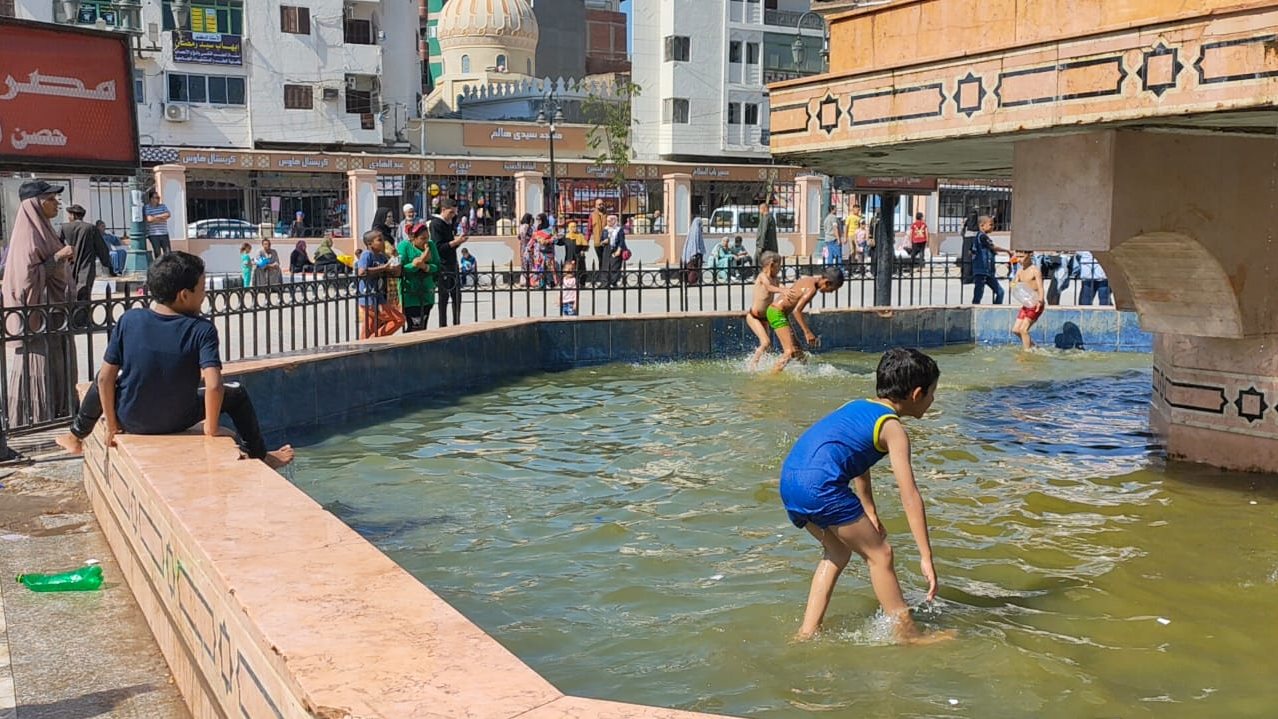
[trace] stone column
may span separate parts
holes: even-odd
[[[362,247],[360,239],[364,231],[371,227],[377,208],[376,171],[367,169],[347,170],[348,182],[348,201],[349,223],[355,247]]]
[[[1164,436],[1170,457],[1239,470],[1278,473],[1278,330],[1278,282],[1278,218],[1272,213],[1273,187],[1278,186],[1278,139],[1251,136],[1162,134],[1112,130],[1026,140],[1016,144],[1014,156],[1014,245],[1019,248],[1092,250],[1109,277],[1117,306],[1138,311],[1142,329],[1154,333],[1152,426]]]
[[[682,244],[686,239],[687,231],[692,219],[691,208],[691,190],[692,176],[687,173],[672,173],[663,175],[664,190],[663,195],[663,213],[667,221],[667,256],[671,264],[678,264],[681,258]],[[703,227],[703,236],[708,238]]]
[[[798,238],[794,252],[801,257],[810,256],[816,249],[821,230],[825,202],[823,198],[823,178],[819,175],[800,175],[795,179],[797,199],[796,216],[796,229]]]
[[[541,172],[533,171],[523,171],[514,173],[515,185],[515,225],[517,226],[525,213],[537,214],[543,211],[545,206],[544,195],[544,176]]]
[[[188,224],[187,208],[186,168],[182,165],[172,164],[166,164],[153,167],[154,185],[160,193],[161,201],[168,207],[171,216],[168,223],[171,242],[175,250],[187,250],[187,228]]]
[[[940,189],[927,195],[923,201],[921,210],[925,215],[924,219],[928,226],[930,239],[929,246],[933,255],[939,253],[942,238],[939,225]]]

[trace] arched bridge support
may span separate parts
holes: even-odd
[[[1091,250],[1105,268],[1120,306],[1138,311],[1143,328],[1157,334],[1154,354],[1152,424],[1164,436],[1169,456],[1231,469],[1278,473],[1278,231],[1278,138],[1210,133],[1106,130],[1037,137],[1016,142],[1014,156],[1015,213],[1012,238],[1019,250]]]

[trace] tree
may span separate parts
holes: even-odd
[[[587,141],[594,158],[594,166],[606,171],[610,184],[620,188],[626,181],[625,173],[631,158],[631,102],[641,94],[641,87],[627,79],[617,83],[602,93],[597,90],[593,92],[583,101],[582,111],[590,126],[587,135]]]

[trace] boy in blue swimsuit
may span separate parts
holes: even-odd
[[[823,557],[815,571],[798,639],[808,639],[819,631],[836,582],[854,553],[862,557],[868,565],[871,583],[884,612],[894,621],[898,639],[910,643],[947,637],[940,635],[922,636],[913,624],[893,566],[893,554],[877,511],[870,482],[870,468],[885,456],[889,456],[912,533],[921,553],[921,570],[928,583],[928,602],[936,596],[937,586],[924,506],[911,469],[910,442],[899,417],[921,417],[933,402],[940,371],[933,359],[918,350],[895,348],[884,353],[876,372],[876,398],[850,401],[812,426],[798,439],[783,463],[779,490],[786,510],[795,527],[806,528],[823,546]]]

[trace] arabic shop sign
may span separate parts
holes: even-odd
[[[542,152],[548,150],[551,134],[548,128],[529,123],[514,123],[506,124],[475,122],[468,122],[463,125],[463,144],[469,148],[494,148]],[[554,134],[556,151],[569,154],[585,152],[588,146],[587,139],[587,127],[579,125],[559,125]]]
[[[233,65],[238,66],[243,64],[242,37],[238,35],[215,33],[203,33],[174,30],[173,35],[173,61],[178,62],[215,65]]]
[[[138,161],[137,139],[132,92],[132,77],[127,36],[0,18],[0,165],[32,166],[42,169],[57,165],[82,168],[136,168]]]

